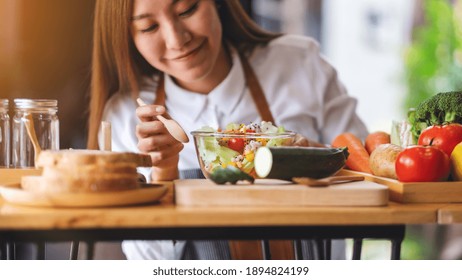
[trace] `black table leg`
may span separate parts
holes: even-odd
[[[38,242],[36,243],[37,253],[37,260],[45,260],[46,258],[46,247],[45,242]]]
[[[325,260],[325,253],[324,244],[322,239],[315,239],[314,241],[317,254],[318,258],[316,259],[321,260]]]
[[[391,242],[392,251],[391,252],[391,259],[394,260],[400,260],[401,248],[401,246],[403,239],[392,239]]]
[[[324,252],[324,256],[326,260],[331,260],[331,256],[332,240],[330,239],[324,239],[323,242]]]
[[[14,260],[16,259],[15,252],[15,246],[14,242],[7,242],[6,245],[6,256],[7,260]]]
[[[89,260],[93,260],[94,256],[94,242],[88,241],[86,242],[87,246],[86,259]]]
[[[271,260],[271,258],[270,245],[268,240],[262,240],[261,242],[263,258],[265,260]]]
[[[6,254],[7,256],[7,250],[6,243],[4,242],[0,242],[0,260],[5,260],[7,259]]]
[[[79,241],[73,241],[71,242],[70,253],[70,260],[77,260],[78,258],[79,245]]]
[[[362,245],[362,238],[356,238],[354,239],[353,240],[353,252],[352,259],[355,260],[359,260],[361,259]]]
[[[302,260],[303,258],[302,246],[301,241],[300,239],[297,239],[293,241],[294,246],[295,260]]]

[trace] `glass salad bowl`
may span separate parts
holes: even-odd
[[[225,130],[216,130],[207,126],[191,132],[193,136],[197,155],[202,172],[206,178],[210,179],[210,175],[219,167],[225,168],[229,166],[233,166],[255,178],[257,177],[254,167],[254,158],[256,150],[260,147],[265,146],[291,146],[294,142],[296,133],[284,130],[282,127],[276,127],[266,121],[259,124],[253,123],[247,125],[241,124],[229,124]]]

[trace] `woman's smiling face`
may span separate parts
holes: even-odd
[[[140,53],[153,67],[174,77],[177,83],[187,88],[196,83],[210,82],[215,84],[221,81],[212,81],[218,77],[222,80],[223,65],[227,65],[227,59],[222,46],[222,27],[214,0],[135,0],[133,10],[131,32],[135,45]]]

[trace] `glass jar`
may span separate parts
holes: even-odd
[[[8,113],[9,100],[5,99],[0,99],[0,168],[10,167],[10,159],[11,155],[10,146],[10,119]]]
[[[26,123],[31,116],[31,124],[34,128],[36,137],[39,145],[42,150],[59,150],[59,120],[57,114],[58,108],[58,104],[57,100],[41,99],[14,99],[15,107],[13,121],[12,160],[12,164],[14,168],[35,167],[35,150],[27,130]]]

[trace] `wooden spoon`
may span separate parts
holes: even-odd
[[[178,141],[184,143],[188,143],[189,139],[183,128],[181,127],[179,123],[172,119],[167,119],[161,115],[156,115],[157,119],[163,123],[169,133]],[[139,106],[143,106],[147,105],[141,98],[137,98],[137,102]]]
[[[313,187],[325,187],[335,183],[341,183],[355,181],[362,181],[364,180],[364,176],[358,175],[347,175],[343,176],[332,176],[321,179],[317,179],[305,177],[296,177],[292,178],[292,181],[296,183]]]
[[[37,162],[38,156],[41,152],[41,148],[36,135],[33,118],[31,114],[26,114],[23,118],[24,123],[27,131],[27,133],[31,141],[34,148],[34,160],[35,164]]]

